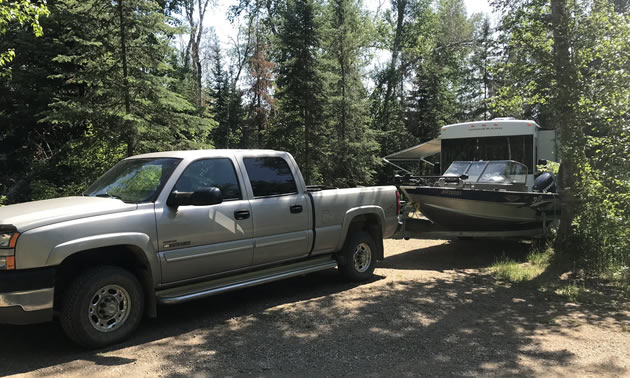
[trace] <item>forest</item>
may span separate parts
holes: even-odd
[[[382,0],[375,12],[360,0],[234,0],[226,14],[216,13],[217,3],[210,0],[0,0],[0,205],[77,194],[122,157],[162,150],[213,148],[269,148],[289,151],[295,156],[308,183],[341,186],[370,185],[389,182],[394,171],[380,162],[382,156],[434,138],[445,124],[507,116],[534,120],[543,127],[557,129],[563,162],[559,173],[563,218],[556,242],[556,252],[567,255],[586,273],[627,279],[630,265],[630,6],[629,0],[492,0],[493,15],[467,13],[463,0]],[[239,33],[229,44],[221,43],[215,30],[205,26],[209,18],[227,18]]]

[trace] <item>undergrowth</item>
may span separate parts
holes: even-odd
[[[533,247],[527,257],[525,262],[519,262],[504,256],[493,264],[490,269],[499,280],[507,282],[522,282],[531,281],[538,277],[547,269],[550,264],[553,253],[552,248],[547,246],[543,247]]]
[[[627,303],[630,299],[630,285],[627,275],[612,274],[595,277],[589,277],[582,271],[577,271],[575,265],[556,257],[551,243],[534,243],[524,261],[518,261],[505,256],[496,261],[489,269],[500,282],[534,286],[538,291],[546,295],[552,295],[563,301],[578,303],[603,303],[615,304],[623,302]]]

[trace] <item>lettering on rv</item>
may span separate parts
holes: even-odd
[[[476,131],[493,130],[502,130],[505,128],[501,127],[477,127],[468,129],[470,131]]]

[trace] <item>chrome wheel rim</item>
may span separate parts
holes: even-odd
[[[97,331],[104,332],[111,332],[121,327],[125,322],[129,316],[131,305],[130,297],[127,291],[122,287],[118,285],[107,285],[98,290],[93,295],[88,308],[88,318],[91,324]]]
[[[371,249],[369,245],[365,243],[359,243],[355,248],[353,255],[353,261],[355,270],[360,273],[364,272],[368,270],[371,262]]]

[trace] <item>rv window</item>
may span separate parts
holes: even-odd
[[[529,173],[533,173],[533,135],[525,135],[521,136],[510,136],[490,137],[472,138],[442,139],[442,152],[441,167],[449,167],[453,161],[506,160],[514,160],[522,163],[527,166]]]

